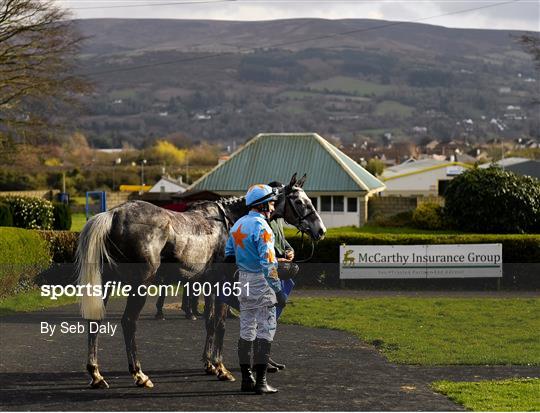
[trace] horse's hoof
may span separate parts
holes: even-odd
[[[90,383],[90,387],[94,389],[108,389],[109,387],[108,383],[103,379],[98,379],[100,380],[94,380]]]
[[[217,375],[218,373],[217,369],[211,364],[209,364],[205,366],[205,371],[207,375]]]
[[[153,382],[148,378],[144,379],[146,380],[138,380],[135,384],[139,387],[149,388],[153,388],[154,386]]]
[[[220,381],[228,381],[232,382],[236,381],[236,380],[232,374],[228,371],[224,372],[222,372],[217,376]]]
[[[164,314],[162,313],[157,313],[154,318],[156,319],[154,320],[165,320]]]

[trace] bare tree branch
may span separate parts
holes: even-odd
[[[37,125],[48,128],[52,127],[58,110],[63,106],[74,104],[78,95],[89,90],[89,84],[83,79],[72,75],[82,38],[76,33],[66,11],[53,4],[53,0],[0,0],[0,134],[10,134],[16,137],[26,127],[25,136],[28,136],[28,130],[35,130]]]

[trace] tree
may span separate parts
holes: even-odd
[[[443,213],[449,224],[452,228],[466,231],[484,233],[538,233],[540,229],[540,180],[529,176],[521,176],[494,166],[485,169],[474,168],[462,173],[450,181],[445,192],[445,205]]]
[[[50,131],[52,126],[57,126],[56,115],[65,112],[66,108],[73,107],[77,94],[87,91],[90,87],[87,82],[73,74],[76,56],[83,38],[77,34],[67,12],[53,4],[53,0],[0,0],[0,135],[22,136],[28,138],[44,130]]]
[[[384,170],[384,163],[380,160],[375,158],[371,158],[368,162],[365,169],[373,175],[378,176],[382,175],[382,174]]]

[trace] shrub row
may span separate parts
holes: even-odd
[[[348,233],[344,235],[330,234],[316,244],[314,255],[311,261],[321,263],[337,263],[339,259],[339,248],[340,244],[355,245],[403,245],[448,244],[503,243],[503,261],[510,263],[540,263],[540,235],[518,234],[392,234]],[[301,251],[301,236],[294,236],[287,239],[296,250]],[[308,252],[305,240],[303,251]]]
[[[75,253],[77,248],[78,232],[64,231],[57,231],[41,230],[37,232],[47,243],[51,257],[53,262],[58,263],[72,263],[75,259]]]
[[[49,267],[52,257],[48,244],[37,232],[33,231],[16,228],[0,228],[0,298],[30,289],[34,286],[37,276]]]
[[[13,226],[28,229],[40,229],[47,230],[51,229],[64,230],[70,230],[72,221],[70,209],[68,205],[56,202],[54,203],[44,199],[35,197],[10,196],[0,198],[0,226]]]

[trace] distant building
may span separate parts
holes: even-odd
[[[164,175],[157,183],[152,186],[148,192],[153,193],[181,193],[186,191],[188,185],[183,183],[181,178],[177,180],[171,178]]]
[[[508,157],[510,158],[505,158],[496,162],[484,164],[480,165],[480,168],[487,168],[494,165],[521,175],[531,176],[540,179],[540,161],[528,159],[529,158],[513,157]]]
[[[191,185],[188,191],[212,191],[225,196],[230,195],[243,196],[249,186],[258,183],[268,183],[272,181],[287,183],[296,171],[300,176],[306,173],[307,177],[304,189],[319,212],[327,228],[350,225],[361,226],[367,221],[368,198],[384,189],[385,185],[344,153],[316,133],[264,133],[256,136],[230,157]]]
[[[418,160],[410,159],[404,163],[385,169],[382,175],[382,179],[386,186],[386,190],[380,196],[442,196],[449,181],[464,171],[472,166],[459,162],[450,162],[445,160],[427,159]]]

